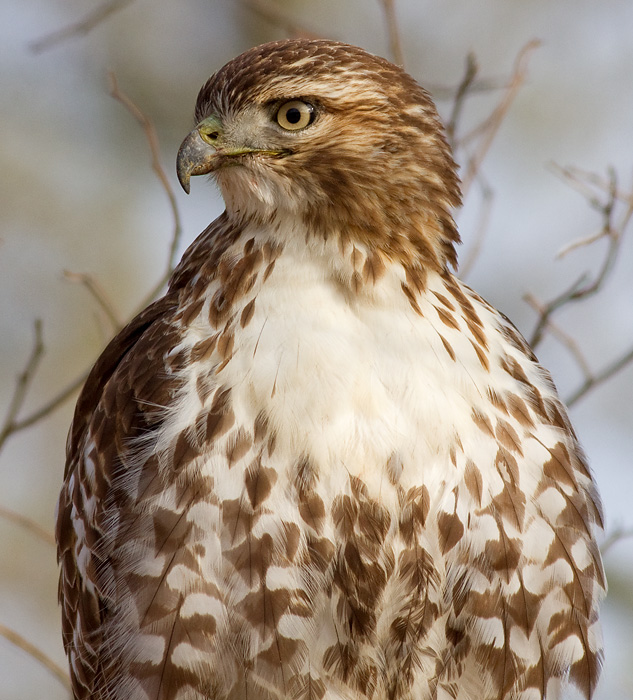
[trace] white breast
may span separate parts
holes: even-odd
[[[407,486],[406,466],[410,465],[418,474],[411,474],[411,483],[419,482],[419,465],[424,465],[426,484],[446,479],[446,463],[457,433],[463,441],[469,439],[466,433],[479,434],[471,420],[471,408],[482,401],[477,388],[488,381],[469,341],[458,331],[444,326],[430,302],[421,304],[423,316],[415,312],[401,290],[402,271],[394,266],[381,281],[372,298],[361,298],[351,303],[343,288],[324,273],[323,266],[305,257],[283,255],[277,260],[273,273],[257,293],[253,318],[239,334],[231,361],[221,373],[221,381],[230,387],[237,420],[251,426],[255,417],[264,410],[277,435],[276,450],[293,462],[300,456],[308,456],[316,466],[330,470],[332,478],[346,478],[350,474],[360,476],[370,489],[379,490],[387,462],[395,457],[406,467],[400,482]],[[449,339],[459,359],[453,362],[443,345],[438,330]]]

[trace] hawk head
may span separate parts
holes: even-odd
[[[415,259],[440,270],[457,263],[454,245],[459,239],[451,212],[461,201],[456,167],[431,97],[402,69],[359,48],[326,40],[285,40],[253,48],[228,63],[209,79],[198,95],[195,114],[197,125],[184,141],[178,155],[177,172],[181,184],[188,193],[191,175],[213,173],[220,188],[230,217],[270,223],[283,218],[312,234],[325,238],[338,235],[392,258]]]

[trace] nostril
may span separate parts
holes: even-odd
[[[220,129],[214,130],[207,130],[203,128],[198,130],[200,136],[207,144],[211,145],[215,148],[217,148],[216,143],[220,139],[221,133]]]

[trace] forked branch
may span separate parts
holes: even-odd
[[[35,337],[32,350],[23,370],[17,378],[13,394],[9,403],[9,407],[0,431],[0,451],[9,437],[37,423],[52,413],[69,399],[83,384],[88,375],[87,371],[80,376],[50,400],[26,416],[20,417],[23,407],[45,352],[41,321],[35,320]]]
[[[633,189],[630,193],[619,190],[615,171],[609,170],[607,178],[601,178],[595,174],[571,168],[556,167],[557,172],[586,199],[590,206],[601,214],[602,223],[598,233],[578,240],[567,246],[559,253],[561,257],[578,248],[590,245],[602,239],[607,239],[607,250],[600,266],[592,278],[589,274],[584,274],[565,290],[547,303],[541,303],[532,295],[526,295],[525,299],[538,313],[537,323],[529,342],[535,348],[548,331],[568,348],[583,375],[583,381],[571,394],[566,401],[569,406],[573,405],[594,388],[612,377],[633,361],[633,347],[627,350],[599,371],[595,372],[590,367],[577,342],[552,322],[552,315],[562,308],[589,298],[602,290],[617,260],[625,233],[633,217]],[[620,212],[617,204],[624,204],[624,210]]]
[[[521,50],[516,59],[510,81],[500,102],[487,119],[485,120],[469,134],[461,139],[461,146],[476,138],[478,143],[474,153],[468,161],[462,183],[462,188],[465,199],[486,155],[493,141],[511,106],[526,78],[528,61],[529,57],[541,42],[537,40],[531,40]]]
[[[565,254],[573,248],[589,244],[604,238],[608,243],[606,254],[600,267],[592,279],[585,273],[565,290],[549,302],[541,306],[541,311],[535,328],[529,341],[533,348],[540,344],[551,315],[564,306],[588,298],[601,290],[618,256],[624,232],[633,216],[633,195],[619,195],[615,172],[611,170],[607,181],[601,182],[600,187],[606,197],[603,201],[593,193],[585,196],[589,204],[601,214],[602,224],[598,234],[581,240],[568,247],[560,255]],[[574,185],[587,184],[579,180],[578,172],[571,169],[559,169],[565,178]],[[628,204],[618,222],[614,220],[617,202],[620,197]]]
[[[33,425],[52,413],[74,395],[83,384],[89,373],[85,371],[55,396],[30,414],[21,417],[21,412],[45,351],[42,332],[42,324],[38,319],[35,323],[35,338],[33,348],[22,372],[19,376],[3,423],[0,429],[0,451],[10,436]],[[141,309],[154,299],[167,282],[174,268],[182,231],[180,216],[175,195],[160,161],[160,150],[155,129],[150,119],[120,90],[113,74],[110,74],[111,94],[126,107],[142,126],[151,151],[152,167],[159,179],[168,199],[172,213],[173,223],[173,230],[165,272],[154,287],[140,305]],[[116,331],[124,325],[119,318],[105,292],[90,275],[66,272],[66,276],[73,281],[79,281],[87,288],[111,321]]]
[[[38,318],[34,323],[34,340],[32,349],[23,369],[17,378],[13,394],[9,402],[9,406],[3,423],[0,429],[0,451],[8,437],[23,427],[19,419],[19,415],[23,407],[45,351],[43,339],[42,322]]]

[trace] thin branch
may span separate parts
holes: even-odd
[[[111,72],[109,76],[111,95],[127,109],[143,128],[151,152],[152,162],[152,168],[159,179],[167,197],[171,208],[174,227],[166,269],[163,275],[142,304],[142,308],[154,299],[168,281],[174,268],[182,231],[180,215],[175,195],[160,161],[160,149],[155,128],[152,122],[129,97],[120,91],[115,75]]]
[[[52,533],[49,532],[35,521],[19,513],[7,508],[0,506],[0,517],[1,517],[21,527],[37,537],[49,545],[55,546],[55,539]]]
[[[568,255],[571,252],[580,248],[589,246],[590,245],[605,237],[608,233],[603,229],[596,233],[586,237],[575,240],[560,249],[556,255],[556,259],[561,259]]]
[[[570,394],[564,401],[569,408],[576,403],[590,391],[616,374],[633,361],[633,347],[598,373],[594,373],[591,369],[577,342],[570,336],[552,322],[551,318],[546,317],[546,329],[565,346],[572,355],[583,374],[583,381],[579,387]],[[535,299],[531,294],[524,296],[525,301],[544,319],[547,315],[546,308]]]
[[[45,351],[43,340],[42,327],[42,322],[38,318],[34,323],[34,328],[35,336],[32,350],[23,370],[18,377],[13,394],[10,400],[6,416],[0,432],[0,451],[8,437],[19,429],[18,415],[23,407],[27,395]]]
[[[466,69],[455,94],[450,116],[446,126],[447,138],[452,147],[455,148],[455,137],[457,130],[457,125],[462,113],[467,96],[471,94],[475,84],[475,80],[478,70],[478,65],[474,53],[470,52],[467,57],[466,62]]]
[[[606,236],[613,235],[614,229],[620,237],[633,215],[633,191],[626,192],[618,188],[617,179],[613,170],[609,169],[607,178],[603,178],[594,173],[571,167],[562,167],[552,162],[549,167],[570,186],[581,194],[587,201],[590,206],[598,211],[606,222],[598,232],[592,235],[572,242],[559,251],[556,257],[561,258],[578,248],[587,246]],[[618,223],[613,227],[610,220],[618,201],[625,203],[627,207]],[[605,205],[596,193],[595,188],[603,195],[607,194],[607,201]]]
[[[313,39],[322,38],[321,36],[292,21],[288,16],[287,11],[278,8],[274,3],[267,0],[245,0],[244,5],[249,9],[272,24],[281,28],[292,38],[302,38]]]
[[[74,395],[82,386],[88,376],[89,371],[85,371],[82,375],[78,376],[74,381],[50,400],[38,409],[26,417],[15,422],[12,433],[20,431],[38,422],[52,413]],[[0,447],[3,445],[0,441]]]
[[[570,335],[566,333],[549,318],[547,320],[547,329],[560,343],[564,345],[573,357],[581,370],[585,379],[591,378],[592,372],[587,361],[578,344]],[[523,298],[540,316],[544,315],[546,311],[545,306],[538,301],[532,294],[526,294]]]
[[[78,283],[84,286],[95,300],[107,317],[116,332],[120,330],[123,326],[113,304],[105,291],[92,275],[84,273],[77,273],[66,270],[64,272],[65,278],[74,283]]]
[[[470,135],[464,138],[462,142],[471,138],[476,135],[482,138],[473,156],[469,159],[463,181],[462,189],[465,197],[481,166],[482,162],[490,147],[509,109],[525,80],[529,55],[542,43],[537,40],[532,40],[525,45],[518,54],[508,88],[499,104],[488,118]]]
[[[534,331],[529,341],[532,347],[536,347],[541,341],[551,315],[560,308],[566,305],[594,295],[601,289],[611,270],[619,252],[624,231],[633,216],[633,201],[631,201],[624,215],[616,225],[613,221],[614,212],[617,194],[617,186],[615,172],[610,172],[610,185],[607,200],[604,204],[591,198],[590,203],[596,208],[600,209],[603,219],[600,238],[604,237],[608,239],[608,248],[601,267],[592,281],[587,281],[587,274],[583,275],[566,290],[542,307],[542,311],[539,317]]]
[[[48,50],[61,43],[71,38],[81,35],[85,35],[110,16],[116,12],[122,10],[134,0],[108,0],[90,12],[81,20],[61,29],[46,35],[30,44],[30,49],[35,53],[39,53]]]
[[[468,96],[490,92],[497,92],[507,87],[507,77],[505,78],[487,78],[475,79],[472,84],[468,89]],[[457,87],[425,81],[425,87],[434,97],[435,101],[439,101],[454,103],[457,92],[460,89],[458,84]],[[456,146],[460,145],[457,142]]]
[[[54,397],[32,413],[22,418],[18,417],[44,351],[41,332],[41,321],[35,323],[36,339],[33,350],[23,372],[19,377],[4,423],[0,431],[0,450],[9,436],[27,428],[49,415],[71,398],[83,385],[89,373],[85,371]],[[172,212],[174,227],[166,269],[159,281],[141,305],[142,309],[156,297],[168,280],[174,268],[182,231],[180,216],[175,196],[164,170],[161,165],[158,141],[153,124],[130,99],[119,90],[115,77],[111,74],[111,95],[123,104],[142,126],[149,144],[152,157],[152,167],[159,179],[168,198]],[[120,321],[105,293],[90,276],[73,273],[66,273],[69,278],[81,282],[86,286],[118,330],[123,325]]]
[[[538,320],[530,342],[534,348],[542,339],[545,332],[549,331],[563,343],[573,355],[583,374],[583,382],[567,399],[566,403],[571,407],[593,389],[609,379],[633,362],[633,348],[629,349],[597,373],[592,371],[576,342],[551,322],[551,316],[561,307],[587,298],[599,292],[607,280],[619,253],[625,231],[633,217],[633,194],[618,189],[616,173],[610,168],[606,179],[577,169],[554,166],[555,170],[588,201],[591,207],[599,211],[602,217],[602,226],[597,234],[580,239],[561,251],[560,257],[577,248],[588,245],[602,238],[606,238],[608,242],[607,252],[599,269],[591,281],[584,275],[563,292],[546,304],[540,304],[529,294],[525,298],[538,313]],[[618,218],[615,206],[620,201],[626,204],[624,211]]]
[[[9,628],[4,625],[0,624],[0,635],[6,639],[15,646],[23,650],[42,665],[50,672],[54,675],[57,680],[63,685],[66,690],[71,691],[71,685],[68,673],[57,664],[47,655],[15,631]]]
[[[609,379],[615,375],[625,367],[633,362],[633,347],[619,358],[610,364],[601,371],[588,377],[579,388],[574,391],[566,400],[567,406],[572,406],[585,396],[588,392]]]
[[[628,205],[633,205],[633,191],[627,192],[617,187],[617,183],[614,184],[611,172],[608,171],[606,178],[601,176],[596,173],[572,166],[561,166],[555,163],[550,163],[548,167],[571,187],[576,190],[595,208],[601,210],[602,206],[601,201],[596,197],[595,192],[592,187],[598,190],[604,194],[614,191],[616,199]]]
[[[404,66],[404,56],[398,24],[395,9],[395,0],[379,0],[384,10],[389,39],[390,50],[393,62],[402,67]]]

